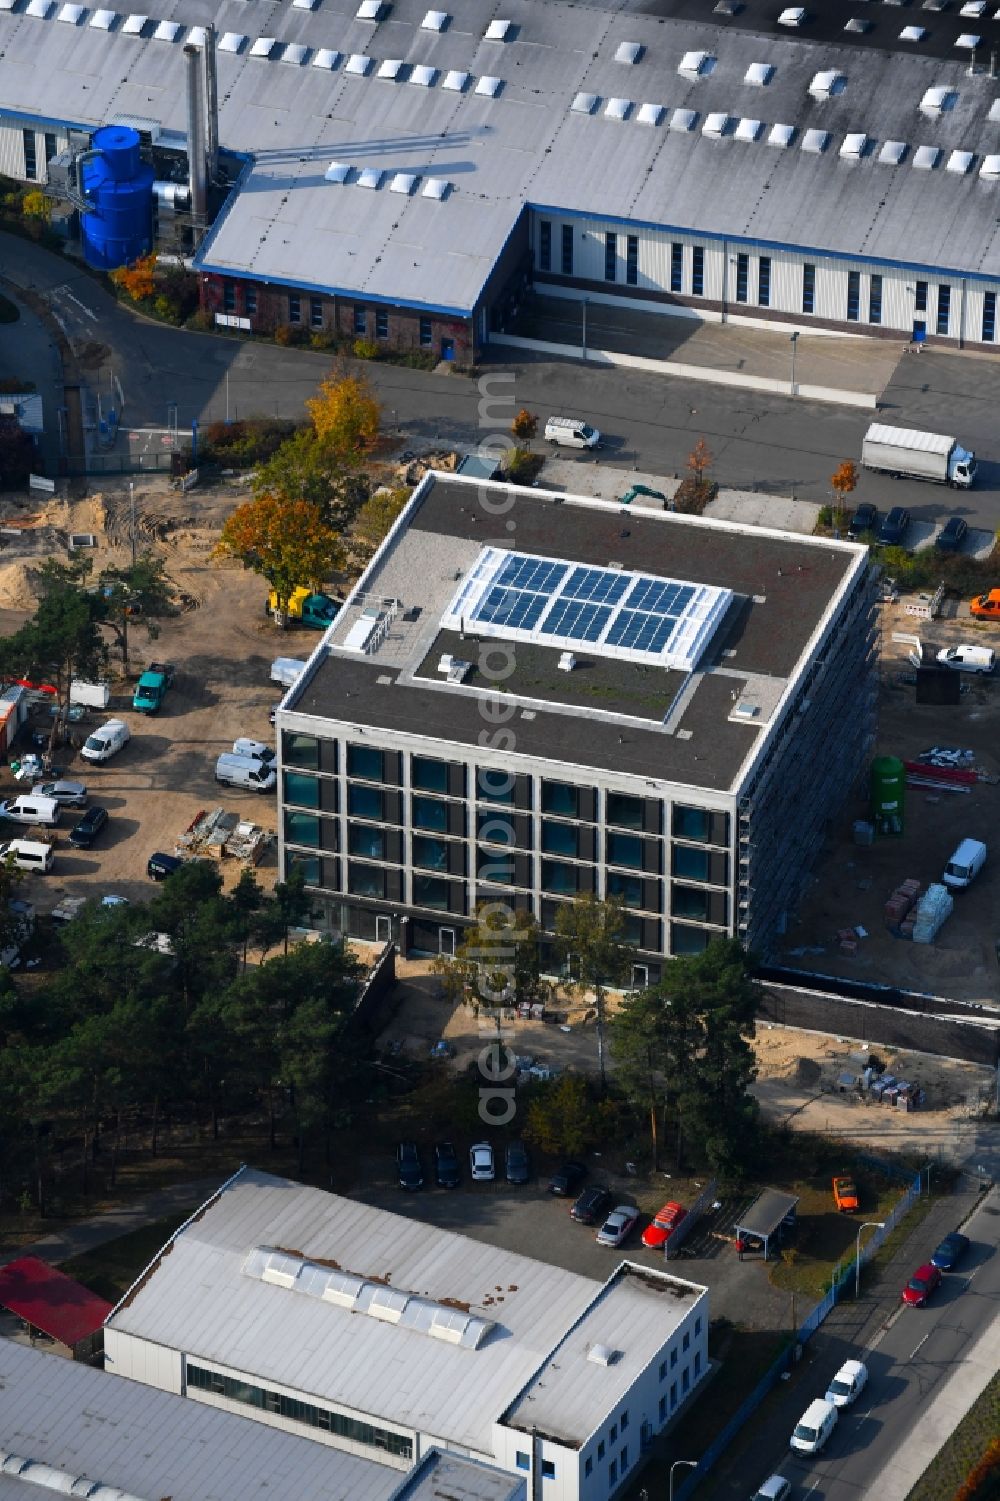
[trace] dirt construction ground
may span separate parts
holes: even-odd
[[[148,898],[154,889],[146,876],[146,860],[154,850],[173,851],[176,839],[200,810],[221,806],[273,830],[275,817],[274,798],[221,787],[214,780],[215,759],[239,734],[274,743],[268,711],[281,695],[269,682],[270,664],[276,655],[305,655],[316,642],[313,632],[278,632],[263,615],[265,587],[259,578],[235,566],[219,566],[208,559],[223,518],[244,496],[234,489],[180,495],[164,480],[143,481],[135,487],[140,549],[154,543],[178,592],[180,614],[160,622],[159,639],[150,642],[140,622],[131,637],[132,672],[135,676],[151,658],[176,663],[177,677],[159,713],[149,718],[131,710],[132,682],[112,681],[112,699],[107,711],[91,710],[77,729],[86,733],[112,715],[126,719],[134,737],[120,754],[103,766],[89,765],[69,749],[57,752],[56,765],[87,785],[91,802],[106,806],[111,817],[91,851],[74,851],[65,837],[78,816],[65,810],[56,835],[56,858],[51,875],[26,877],[24,894],[45,914],[65,896],[117,895]],[[5,527],[22,518],[37,522],[0,552],[0,633],[14,630],[34,607],[29,568],[44,555],[66,558],[65,534],[73,531],[95,536],[94,569],[129,562],[127,495],[91,495],[75,505],[51,499],[46,507],[0,503]],[[0,771],[0,798],[25,790],[5,764]],[[262,885],[272,884],[277,869],[273,847],[258,869]],[[228,859],[222,863],[227,886],[239,878],[238,862]]]
[[[1000,677],[962,674],[964,691],[957,707],[916,705],[914,685],[899,680],[914,675],[906,656],[912,647],[892,640],[894,632],[920,635],[925,662],[940,648],[964,642],[1000,649],[1000,629],[971,619],[966,605],[953,602],[953,614],[925,622],[904,613],[905,600],[882,607],[882,685],[877,752],[911,760],[932,746],[962,747],[974,751],[975,765],[989,776],[966,793],[906,788],[905,831],[900,838],[881,838],[868,848],[853,843],[853,822],[871,815],[866,795],[846,805],[806,886],[797,919],[790,925],[780,962],[808,970],[885,983],[950,998],[1000,1006],[1000,850],[997,846],[1000,810]],[[967,890],[955,892],[955,909],[931,946],[894,938],[885,925],[883,907],[892,890],[905,878],[916,877],[923,887],[940,880],[946,862],[961,838],[968,836],[985,841],[991,848],[985,869]],[[859,925],[867,931],[854,956],[842,955],[834,936],[838,930]]]

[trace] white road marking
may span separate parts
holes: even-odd
[[[868,1419],[871,1415],[874,1409],[872,1408],[865,1413],[859,1416],[859,1422],[862,1422]]]
[[[821,1482],[821,1477],[816,1477],[813,1481],[811,1485],[807,1487],[806,1494],[808,1495],[818,1487]]]
[[[917,1354],[923,1345],[930,1337],[930,1332],[927,1332],[911,1353],[910,1357],[911,1361]]]

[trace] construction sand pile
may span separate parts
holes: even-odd
[[[34,569],[22,561],[12,561],[8,563],[0,563],[0,609],[14,609],[33,610],[37,602]]]

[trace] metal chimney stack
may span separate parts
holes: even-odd
[[[206,29],[206,37],[204,47],[205,88],[207,117],[207,171],[209,183],[215,182],[218,177],[218,155],[219,147],[218,124],[218,98],[216,52],[217,33],[213,24],[207,24]]]
[[[207,195],[205,133],[205,118],[202,94],[202,63],[197,46],[186,44],[184,50],[187,78],[187,123],[189,178],[192,216],[196,226],[203,227],[206,219]]]

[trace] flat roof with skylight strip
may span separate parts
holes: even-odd
[[[734,597],[730,589],[703,584],[694,584],[613,568],[585,566],[487,547],[457,590],[442,620],[442,627],[568,649],[587,647],[595,655],[692,672]]]

